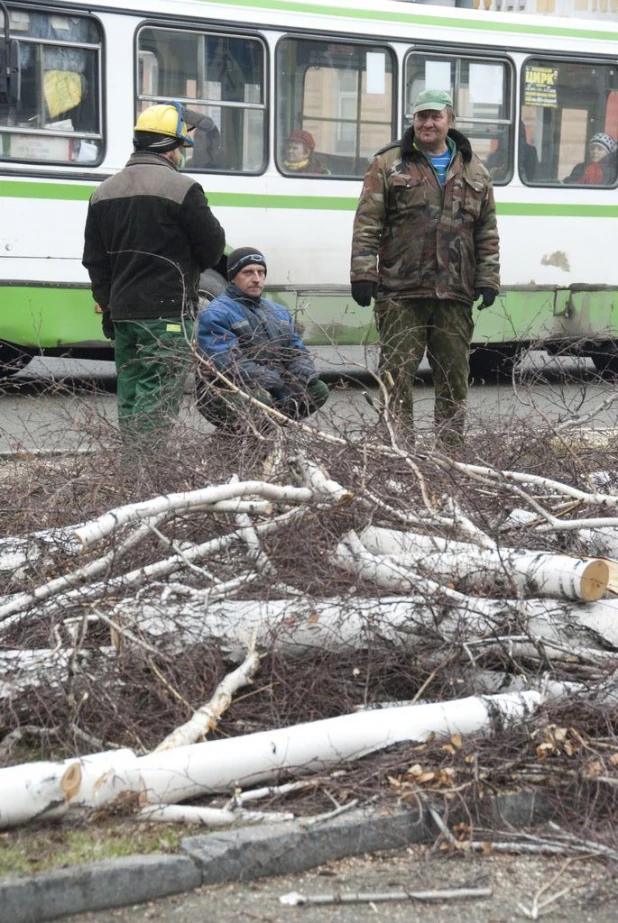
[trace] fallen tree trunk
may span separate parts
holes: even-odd
[[[166,652],[177,653],[192,645],[214,641],[220,645],[232,659],[239,659],[255,637],[259,649],[274,649],[288,656],[303,656],[319,649],[338,651],[368,648],[377,640],[398,647],[412,649],[431,636],[461,643],[474,639],[500,636],[517,631],[517,621],[532,641],[546,640],[568,645],[571,655],[575,655],[578,644],[618,652],[618,600],[601,600],[594,603],[577,605],[546,599],[519,600],[514,598],[499,600],[453,593],[446,590],[443,596],[434,593],[380,598],[338,597],[322,600],[302,598],[261,601],[227,600],[211,604],[205,609],[202,602],[192,600],[180,603],[128,600],[115,608],[113,619]],[[370,579],[378,566],[367,551],[358,572]],[[355,565],[351,556],[348,565]]]
[[[70,665],[72,660],[75,673],[82,674],[92,667],[93,676],[96,670],[97,680],[101,680],[100,664],[102,660],[107,664],[116,660],[117,652],[113,646],[91,649],[82,648],[77,654],[65,648],[54,650],[43,649],[21,650],[11,650],[0,653],[0,700],[16,698],[27,690],[41,686],[56,687],[66,682],[68,678]]]
[[[291,774],[321,771],[398,743],[414,741],[421,742],[434,736],[449,737],[455,734],[490,733],[497,728],[520,723],[541,705],[544,697],[537,691],[525,692],[387,709],[343,716],[239,737],[217,740],[138,757],[129,750],[111,751],[60,763],[31,763],[0,770],[0,828],[13,826],[37,818],[61,816],[73,807],[101,807],[131,792],[141,804],[171,804],[217,792],[225,792]]]
[[[591,560],[568,555],[537,551],[523,551],[507,548],[494,549],[480,548],[476,545],[421,534],[369,526],[358,536],[369,552],[391,558],[405,567],[420,569],[439,579],[454,581],[463,592],[484,589],[490,592],[517,591],[535,596],[549,596],[589,602],[602,598],[606,593],[610,579],[610,572],[607,562],[599,559]]]

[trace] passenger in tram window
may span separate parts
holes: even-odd
[[[412,436],[414,380],[425,350],[431,367],[436,397],[434,415],[438,438],[445,444],[461,444],[463,437],[469,373],[469,351],[474,325],[473,304],[479,301],[478,310],[492,306],[500,287],[499,239],[492,181],[480,158],[473,153],[469,139],[454,128],[453,100],[447,91],[427,89],[420,93],[414,103],[411,127],[397,140],[378,151],[367,170],[354,221],[351,261],[351,296],[358,305],[369,306],[376,297],[374,309],[380,341],[380,368],[391,388],[391,407],[407,435]]]
[[[185,108],[185,121],[189,128],[194,128],[194,146],[191,157],[187,164],[188,169],[195,168],[204,168],[219,170],[224,168],[224,159],[221,144],[221,134],[213,119],[206,115]]]
[[[538,165],[538,155],[536,147],[528,143],[525,125],[520,120],[519,131],[519,166],[523,180],[531,183],[534,179]],[[506,151],[502,138],[499,140],[495,151],[490,154],[485,161],[485,165],[489,172],[493,181],[498,183],[508,180],[510,173],[510,160],[508,149],[511,143],[509,135]]]
[[[266,259],[261,252],[251,247],[243,247],[232,252],[227,259],[227,273],[229,284],[224,292],[199,311],[196,328],[197,351],[202,360],[197,365],[196,386],[198,411],[214,426],[227,433],[243,434],[243,417],[251,409],[246,400],[218,377],[219,373],[263,405],[273,408],[290,418],[298,420],[314,413],[329,399],[329,388],[319,377],[312,358],[294,326],[293,318],[285,307],[262,297],[267,272]]]
[[[291,131],[286,142],[286,154],[283,164],[285,170],[295,173],[330,175],[330,171],[326,165],[315,156],[315,141],[310,132],[300,129]]]
[[[487,157],[484,162],[485,166],[494,182],[500,183],[508,180],[511,172],[510,156],[509,152],[510,142],[507,137],[505,145],[504,138],[499,138],[496,147]]]
[[[519,163],[521,175],[524,180],[530,182],[534,181],[539,163],[537,148],[528,142],[526,128],[523,120],[520,120],[519,127]]]
[[[592,136],[589,143],[589,161],[577,164],[569,176],[562,181],[566,184],[575,184],[609,186],[613,185],[616,179],[617,165],[618,144],[612,136],[603,132]]]

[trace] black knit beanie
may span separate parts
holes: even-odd
[[[157,153],[164,153],[175,149],[183,144],[179,139],[153,132],[141,131],[135,131],[133,137],[133,144],[135,152],[142,151],[147,151]]]
[[[262,253],[254,248],[250,247],[245,247],[234,250],[227,258],[227,277],[229,281],[233,281],[233,279],[241,269],[248,265],[255,264],[263,266],[265,271],[267,270],[266,261]]]

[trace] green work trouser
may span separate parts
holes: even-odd
[[[123,440],[134,441],[143,436],[157,435],[161,438],[169,428],[170,421],[178,416],[185,381],[192,357],[191,340],[193,324],[189,319],[150,320],[114,322],[115,340],[114,344],[117,379],[118,420]]]
[[[413,422],[413,384],[420,363],[426,350],[433,377],[435,396],[434,417],[439,436],[445,441],[456,443],[461,441],[464,427],[469,373],[469,351],[473,330],[472,307],[459,302],[431,299],[402,298],[397,300],[383,299],[377,302],[375,308],[376,322],[380,340],[380,374],[389,373],[393,381],[392,406],[402,421],[411,427]]]
[[[227,390],[215,381],[198,377],[197,382],[197,407],[201,414],[214,426],[232,431],[236,430],[243,417],[251,413],[251,405],[237,393]],[[284,400],[277,400],[265,389],[246,389],[247,393],[266,406],[275,408],[292,419],[300,420],[314,413],[327,402],[330,393],[327,385],[319,379],[309,385],[301,392]]]

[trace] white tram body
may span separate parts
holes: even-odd
[[[103,339],[81,260],[87,199],[97,183],[127,163],[136,113],[154,102],[177,99],[204,115],[207,126],[184,167],[201,183],[231,247],[253,245],[268,254],[268,289],[300,315],[308,343],[359,344],[372,334],[371,310],[357,308],[349,295],[349,260],[352,223],[364,171],[374,152],[406,130],[412,98],[426,86],[448,89],[454,97],[458,129],[468,136],[493,176],[501,240],[502,293],[494,308],[479,315],[474,341],[508,351],[540,340],[550,349],[577,349],[611,365],[618,337],[617,176],[606,174],[601,184],[574,179],[595,134],[618,138],[618,29],[611,23],[419,6],[394,0],[270,0],[229,3],[225,0],[29,0],[3,0],[0,6],[0,200],[0,363],[11,364],[38,351],[95,356],[110,347]],[[310,133],[325,174],[298,173],[286,164],[285,140],[294,128]]]

